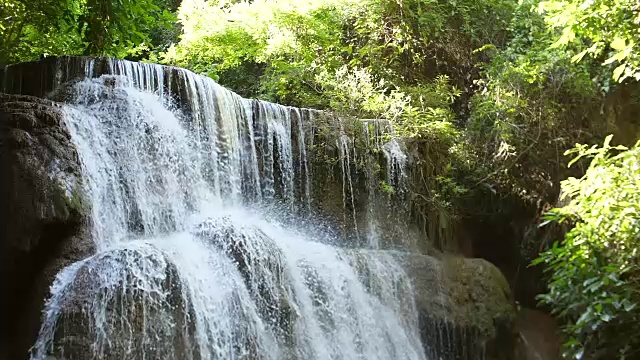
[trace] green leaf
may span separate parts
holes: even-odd
[[[616,37],[611,43],[610,45],[613,49],[621,51],[625,49],[626,49],[626,43],[625,39],[619,38],[621,37]]]
[[[619,81],[622,75],[625,71],[627,66],[627,64],[622,64],[620,65],[614,69],[613,74],[612,76],[614,80]]]
[[[578,62],[582,60],[584,56],[588,53],[589,49],[586,49],[581,52],[575,55],[571,58],[571,62]]]

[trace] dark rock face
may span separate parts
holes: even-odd
[[[339,230],[340,234],[355,246],[368,246],[369,238],[373,232],[378,239],[380,248],[404,248],[428,254],[431,250],[431,241],[425,239],[425,235],[411,216],[411,203],[409,169],[412,165],[410,157],[406,165],[406,169],[394,168],[395,172],[406,171],[407,178],[393,179],[389,177],[388,167],[394,167],[383,154],[382,146],[388,131],[384,120],[340,119],[330,113],[322,113],[313,118],[311,133],[313,137],[306,142],[312,145],[309,154],[312,176],[311,196],[313,212]]]
[[[456,257],[439,257],[411,254],[400,254],[396,257],[402,264],[413,283],[423,345],[429,358],[451,360],[514,360],[516,344],[515,309],[507,281],[497,268],[483,259],[467,259]]]
[[[50,284],[57,271],[64,266],[92,252],[92,244],[83,233],[88,207],[83,197],[78,158],[62,123],[62,113],[55,103],[33,97],[0,94],[0,200],[0,261],[2,268],[0,275],[0,292],[4,296],[5,304],[0,311],[0,321],[3,325],[2,343],[0,347],[5,353],[0,355],[12,359],[25,358],[29,347],[37,334],[40,312]]]
[[[59,86],[65,82],[83,78],[87,72],[92,70],[96,73],[107,73],[108,65],[108,58],[95,58],[98,60],[93,69],[85,68],[87,57],[48,57],[37,61],[27,62],[16,64],[6,66],[0,73],[0,91],[9,94],[17,94],[34,96],[39,97],[45,97]]]

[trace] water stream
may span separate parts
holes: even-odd
[[[402,268],[385,252],[338,246],[344,242],[301,218],[311,206],[311,167],[308,158],[307,122],[311,112],[242,98],[206,78],[182,70],[170,77],[161,66],[111,60],[110,74],[95,78],[93,62],[85,64],[86,79],[67,85],[64,109],[66,123],[82,163],[86,194],[92,202],[90,226],[97,253],[60,271],[52,287],[39,337],[32,349],[31,359],[426,359],[420,340],[412,286]],[[343,157],[345,202],[353,201],[349,140],[343,135],[337,145]],[[404,159],[393,144],[384,151],[389,158],[389,178],[402,181]],[[172,90],[178,82],[186,104],[178,104]]]

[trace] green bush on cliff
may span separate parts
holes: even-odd
[[[437,1],[431,0],[318,0],[299,2],[289,0],[223,1],[184,0],[178,13],[184,32],[179,42],[159,58],[163,62],[188,68],[209,76],[243,95],[296,106],[328,109],[356,117],[391,119],[401,134],[421,138],[457,136],[462,132],[469,154],[477,157],[472,184],[483,184],[520,195],[533,203],[552,201],[557,181],[564,177],[562,152],[576,142],[592,141],[601,136],[602,118],[595,116],[610,85],[611,69],[591,60],[575,61],[584,44],[589,43],[595,30],[587,31],[581,28],[596,25],[580,22],[570,25],[576,34],[574,41],[558,45],[563,32],[554,28],[567,26],[570,16],[558,17],[556,13],[568,11],[576,4],[570,1],[552,5],[550,1],[528,0]],[[626,19],[631,8],[622,6],[603,14],[615,20],[623,13]],[[634,50],[625,57],[628,64],[636,56]],[[588,6],[583,12],[601,8]],[[613,35],[616,21],[610,21]]]
[[[554,312],[566,320],[565,330],[569,340],[565,345],[568,353],[572,356],[600,359],[609,358],[629,359],[636,358],[640,349],[640,289],[640,163],[640,142],[630,149],[620,146],[611,146],[609,136],[602,147],[580,145],[566,153],[578,155],[572,162],[591,157],[591,164],[582,178],[570,178],[562,182],[563,196],[570,202],[565,206],[549,212],[548,220],[574,225],[562,242],[556,242],[552,248],[542,254],[534,263],[545,263],[551,276],[548,293],[539,297],[543,302],[551,306]]]
[[[575,52],[572,48],[551,48],[559,35],[549,31],[543,15],[536,12],[539,4],[538,0],[526,0],[520,2],[508,27],[509,41],[503,48],[485,47],[480,50],[491,58],[480,64],[482,77],[476,81],[477,88],[469,102],[470,111],[465,132],[471,143],[478,151],[481,163],[491,169],[486,179],[502,190],[518,194],[532,202],[553,202],[556,183],[565,176],[562,152],[577,142],[591,141],[602,125],[600,117],[594,115],[604,98],[597,85],[604,82],[600,67],[588,61],[577,63],[571,62]]]

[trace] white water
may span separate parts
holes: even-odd
[[[405,190],[406,180],[406,171],[407,157],[400,147],[400,145],[397,139],[392,139],[382,146],[383,153],[386,159],[387,167],[387,178],[390,185],[395,187],[397,191],[401,192]]]
[[[383,231],[380,227],[379,220],[387,218],[390,211],[400,219],[408,215],[408,207],[404,207],[408,202],[404,197],[408,186],[407,171],[408,156],[404,152],[398,139],[393,136],[393,128],[390,123],[383,120],[362,120],[362,138],[365,142],[366,151],[361,154],[354,154],[352,158],[361,157],[358,161],[364,164],[364,178],[367,190],[366,203],[365,233],[368,247],[372,249],[384,248],[388,244],[383,241]],[[379,169],[379,161],[376,157],[378,150],[382,153],[386,167],[384,172]],[[350,179],[348,178],[347,187],[352,188]],[[399,209],[397,205],[402,205]],[[348,148],[348,145],[342,148]]]
[[[211,81],[184,71],[175,80],[160,67],[119,61],[111,64],[112,73],[126,75],[88,79],[74,85],[74,96],[65,107],[66,121],[84,168],[85,186],[92,205],[92,231],[98,250],[94,256],[65,268],[55,279],[39,337],[32,350],[32,359],[56,358],[83,359],[425,359],[423,348],[420,342],[411,286],[406,273],[385,253],[341,249],[322,242],[328,236],[310,228],[294,228],[269,219],[277,216],[262,212],[274,205],[292,210],[298,203],[310,205],[310,174],[303,133],[305,117],[297,111],[298,151],[292,150],[292,108],[242,99]],[[188,96],[188,109],[184,114],[171,104],[168,90],[174,81],[180,81]],[[353,199],[347,138],[339,138],[346,178]],[[87,63],[86,70],[93,74],[93,64]]]

